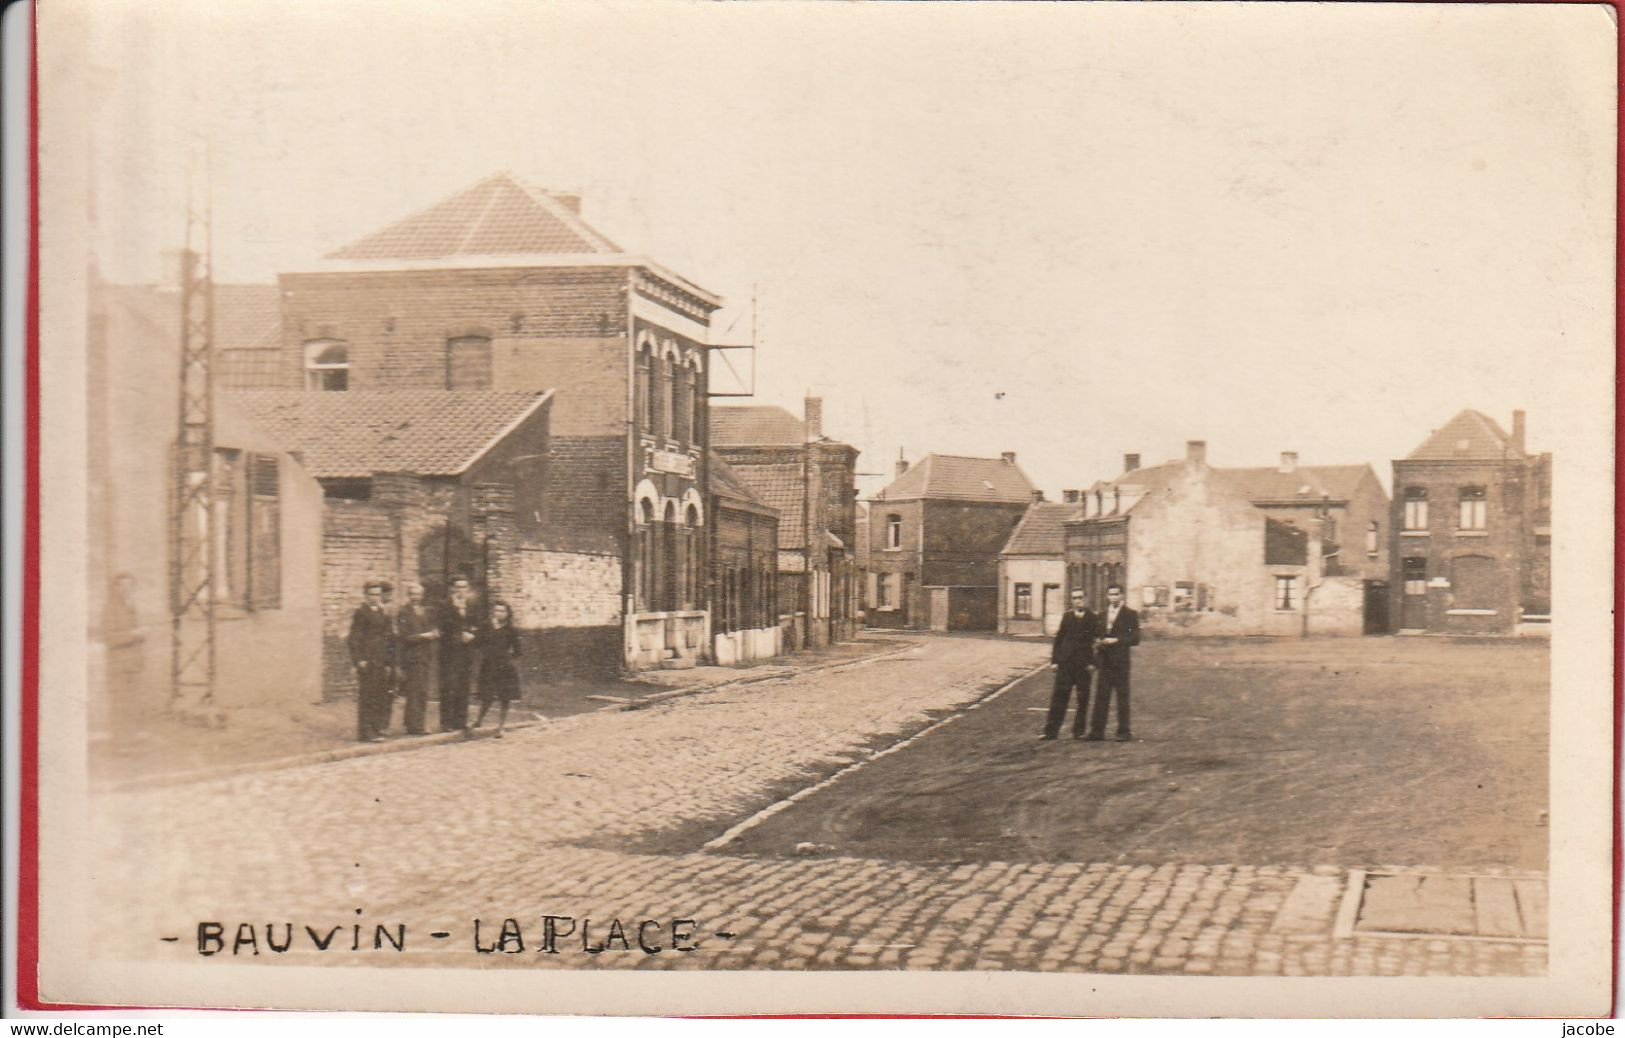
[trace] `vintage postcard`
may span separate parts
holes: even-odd
[[[1250,1016],[1595,1015],[1610,1007],[1616,24],[1602,5],[397,3],[46,1],[39,10],[41,223],[40,576],[38,1000],[93,1005],[634,1014],[842,1012]]]

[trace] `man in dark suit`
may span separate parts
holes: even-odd
[[[440,637],[438,620],[424,603],[424,588],[420,583],[413,582],[406,585],[407,601],[395,614],[395,629],[399,662],[401,691],[405,698],[404,721],[408,734],[420,735],[426,733],[426,705],[433,677],[432,665],[435,654],[435,643]]]
[[[479,629],[479,622],[468,577],[458,576],[452,580],[449,599],[441,609],[439,618],[440,702],[440,726],[442,731],[466,730],[470,689],[475,659],[474,643]]]
[[[1137,612],[1125,604],[1124,589],[1119,585],[1110,585],[1107,589],[1108,608],[1103,619],[1098,658],[1099,679],[1088,739],[1097,741],[1103,739],[1111,698],[1115,692],[1117,707],[1117,741],[1131,741],[1130,712],[1130,687],[1131,649],[1140,643],[1140,630]]]
[[[370,581],[364,587],[364,601],[355,611],[347,638],[347,647],[358,679],[358,739],[363,742],[381,742],[392,712],[391,673],[395,663],[392,620],[383,608],[383,581]]]
[[[1094,667],[1095,641],[1101,636],[1099,616],[1086,608],[1084,591],[1076,590],[1071,593],[1071,609],[1063,614],[1052,648],[1052,664],[1056,669],[1055,681],[1042,740],[1053,740],[1057,738],[1065,716],[1073,688],[1077,688],[1077,701],[1073,726],[1073,738],[1082,738],[1087,725],[1092,671]]]

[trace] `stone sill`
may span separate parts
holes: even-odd
[[[1399,535],[1402,537],[1425,537],[1430,536],[1429,531],[1401,531]]]
[[[1451,609],[1446,611],[1446,615],[1457,616],[1492,616],[1497,615],[1498,611],[1489,609]]]
[[[1454,535],[1459,538],[1487,538],[1489,535],[1488,531],[1466,530],[1468,531],[1458,530]]]

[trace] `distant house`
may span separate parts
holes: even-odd
[[[1278,467],[1214,467],[1213,472],[1236,489],[1266,515],[1315,535],[1321,544],[1323,568],[1328,575],[1350,575],[1385,584],[1388,578],[1389,498],[1370,464],[1300,466],[1297,452],[1282,452]],[[1162,485],[1182,471],[1182,461],[1141,468],[1138,454],[1126,454],[1122,475],[1079,492],[1079,500],[1088,515],[1111,510],[1113,494],[1138,494]]]
[[[329,695],[352,690],[355,681],[343,640],[363,582],[375,578],[424,584],[431,602],[442,600],[452,576],[467,575],[481,594],[508,602],[527,645],[524,660],[537,680],[584,672],[615,670],[617,637],[606,639],[602,631],[618,634],[617,600],[612,590],[593,601],[568,600],[584,582],[556,571],[558,562],[539,544],[546,480],[550,393],[402,389],[370,392],[242,391],[226,396],[254,419],[279,446],[298,455],[323,488],[322,578],[324,686]],[[578,620],[596,613],[597,629]]]
[[[1078,514],[1081,506],[1075,502],[1036,502],[1031,504],[1000,553],[999,566],[1000,605],[999,633],[1022,635],[1052,635],[1058,630],[1061,614],[1068,608],[1065,597],[1066,574],[1064,521]]]
[[[807,397],[802,419],[777,406],[713,406],[710,411],[711,449],[728,463],[736,477],[779,513],[778,604],[792,630],[789,647],[819,646],[855,635],[860,589],[855,554],[857,516],[855,481],[857,448],[823,435],[821,398]]]
[[[172,700],[171,612],[175,548],[174,453],[179,419],[180,301],[173,288],[95,284],[90,293],[87,380],[88,532],[85,544],[90,629],[91,729],[116,737],[164,712],[290,706],[312,702],[319,696],[321,489],[303,465],[231,400],[215,394],[213,438],[214,514],[187,517],[207,533],[214,553],[215,681],[212,703]]]
[[[785,629],[779,621],[778,584],[779,546],[778,537],[779,513],[754,492],[720,456],[710,458],[710,508],[714,541],[711,547],[712,656],[719,665],[772,657],[785,651]]]
[[[1082,589],[1096,607],[1103,603],[1106,587],[1120,584],[1148,630],[1172,634],[1262,635],[1358,634],[1364,625],[1364,583],[1360,578],[1328,574],[1318,526],[1301,527],[1272,517],[1251,502],[1227,472],[1207,466],[1203,441],[1190,441],[1185,461],[1143,470],[1131,466],[1119,482],[1095,485],[1065,527],[1067,590]]]
[[[995,459],[930,453],[912,467],[899,460],[897,478],[870,501],[870,571],[866,617],[871,626],[944,630],[995,630],[999,622],[999,555],[1030,505],[1041,495],[1018,465],[1013,451]]]
[[[1464,634],[1505,634],[1550,622],[1551,497],[1552,455],[1531,453],[1525,447],[1525,412],[1515,411],[1510,435],[1485,414],[1465,409],[1424,440],[1407,458],[1393,461],[1394,495],[1391,526],[1393,621],[1398,630]]]

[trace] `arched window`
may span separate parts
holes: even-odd
[[[661,380],[659,405],[661,413],[658,427],[660,434],[669,439],[674,435],[676,381],[677,375],[674,359],[668,355],[661,364]]]
[[[486,390],[492,387],[492,365],[491,342],[490,337],[478,335],[466,335],[448,339],[446,350],[446,389],[451,390]]]
[[[649,434],[653,432],[651,351],[640,347],[637,354],[635,397],[636,421],[639,429],[642,433]]]
[[[330,339],[309,340],[305,345],[305,386],[307,390],[326,391],[345,391],[348,387],[348,345],[345,341]]]
[[[664,511],[664,520],[660,527],[661,547],[660,572],[658,581],[657,608],[666,611],[675,611],[678,607],[678,571],[679,559],[677,541],[677,520],[675,503],[668,501]]]
[[[645,497],[640,503],[639,516],[641,523],[638,533],[638,551],[637,608],[641,611],[650,610],[654,598],[655,532],[654,523],[655,517],[653,503]]]
[[[697,608],[699,596],[700,550],[699,512],[694,506],[690,505],[686,510],[684,535],[685,539],[685,554],[684,609]]]
[[[663,359],[656,355],[655,349],[651,346],[650,368],[651,372],[650,403],[650,419],[645,431],[652,436],[661,436],[669,427],[670,418],[669,409],[669,382],[667,365]]]
[[[693,413],[690,395],[692,387],[687,366],[680,365],[673,368],[673,438],[680,443],[689,443],[694,438],[691,424]]]
[[[707,417],[706,402],[700,382],[700,370],[697,363],[687,369],[687,376],[689,391],[691,442],[698,443],[707,426]]]

